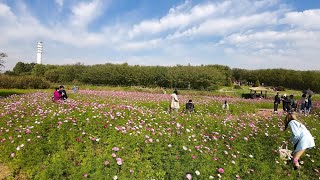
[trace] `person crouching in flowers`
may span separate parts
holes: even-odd
[[[296,115],[293,113],[288,113],[284,121],[285,127],[285,131],[289,125],[292,133],[291,139],[290,139],[294,147],[293,156],[293,163],[294,169],[298,169],[300,167],[299,163],[299,159],[301,156],[305,151],[306,150],[311,148],[315,146],[315,144],[314,139],[309,131],[302,123],[298,121]]]
[[[56,88],[53,94],[52,100],[55,102],[59,101],[61,99],[62,95],[60,93],[59,88]]]

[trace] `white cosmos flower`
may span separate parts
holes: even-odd
[[[196,175],[198,175],[199,177],[200,173],[198,170],[197,170],[195,171]]]

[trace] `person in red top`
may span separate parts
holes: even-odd
[[[62,96],[60,93],[59,88],[56,88],[54,94],[54,95],[52,99],[55,103],[56,102],[60,100],[61,100]]]

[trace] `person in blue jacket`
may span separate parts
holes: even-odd
[[[299,121],[298,121],[295,113],[288,113],[284,121],[285,128],[283,129],[285,130],[289,127],[290,127],[292,134],[291,138],[290,140],[294,147],[293,156],[293,163],[294,169],[298,169],[300,167],[299,160],[301,156],[306,150],[311,148],[315,146],[314,138],[312,136],[308,129]]]

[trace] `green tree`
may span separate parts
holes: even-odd
[[[18,75],[30,75],[35,65],[35,63],[30,63],[30,64],[28,63],[18,62],[13,69],[13,72]]]

